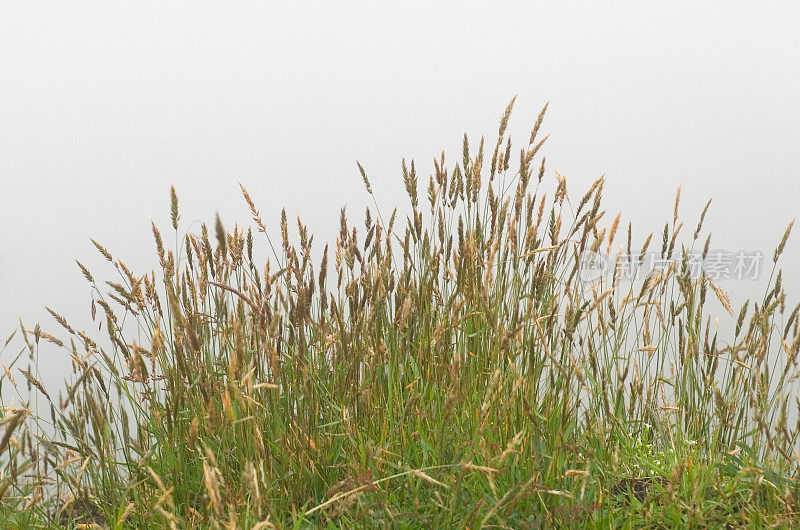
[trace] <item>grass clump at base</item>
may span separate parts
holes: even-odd
[[[23,326],[17,365],[27,354],[32,363],[16,375],[9,370],[0,381],[16,388],[23,376],[41,406],[4,408],[0,442],[2,509],[5,525],[42,526],[273,528],[316,526],[509,527],[700,526],[798,524],[796,380],[800,331],[797,308],[788,310],[779,271],[761,301],[734,311],[725,292],[705,273],[693,276],[689,262],[702,229],[702,217],[691,238],[679,239],[678,196],[673,219],[664,226],[659,255],[671,265],[631,283],[614,274],[585,280],[582,267],[589,253],[608,252],[619,242],[628,254],[659,245],[649,237],[640,244],[601,208],[602,177],[578,200],[570,200],[563,177],[547,197],[539,131],[544,109],[517,157],[505,135],[513,100],[502,117],[495,144],[464,145],[458,164],[437,159],[422,197],[414,162],[401,168],[412,209],[405,220],[367,209],[363,229],[351,225],[342,209],[339,236],[314,261],[312,236],[298,218],[295,244],[284,211],[279,234],[271,234],[246,189],[241,188],[253,218],[252,228],[227,231],[220,220],[181,238],[177,194],[170,192],[175,248],[167,249],[160,229],[153,224],[158,270],[140,276],[95,242],[120,277],[104,283],[79,264],[96,297],[92,316],[103,324],[101,338],[74,329],[66,318],[51,310],[69,340]],[[53,342],[73,358],[74,377],[58,399],[38,382],[39,345]],[[721,338],[708,313],[713,298],[728,312],[735,331]],[[272,259],[253,258],[260,237],[270,243]],[[773,255],[776,263],[787,241],[789,229]],[[373,192],[366,172],[359,166],[368,194]]]

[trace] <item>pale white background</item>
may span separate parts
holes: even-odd
[[[435,154],[446,148],[451,163],[459,158],[462,134],[494,136],[500,114],[513,94],[519,97],[510,132],[518,142],[524,141],[543,103],[551,102],[543,131],[552,134],[546,148],[549,183],[557,170],[566,176],[573,195],[578,197],[597,176],[606,174],[606,208],[633,221],[636,241],[671,218],[675,188],[683,181],[683,212],[689,233],[709,195],[715,199],[705,224],[714,232],[713,248],[772,252],[788,221],[797,215],[800,186],[800,11],[794,2],[578,2],[517,2],[467,4],[463,2],[0,2],[0,334],[4,340],[21,318],[65,337],[43,308],[48,304],[81,327],[89,325],[90,291],[72,260],[79,258],[99,276],[115,280],[88,240],[93,236],[141,273],[155,265],[149,220],[158,221],[170,242],[168,189],[174,183],[181,199],[182,230],[199,228],[193,221],[211,221],[218,210],[228,225],[249,219],[236,182],[245,183],[273,228],[285,206],[291,220],[301,214],[320,242],[334,238],[342,204],[358,216],[369,203],[355,165],[356,158],[366,166],[381,205],[405,204],[399,168],[402,156],[415,159],[425,182]],[[64,353],[48,349],[41,365],[48,385],[62,380],[68,367]],[[800,244],[792,240],[785,251],[786,285],[799,293]],[[762,282],[726,283],[736,303],[764,291]],[[1,355],[7,363],[16,346]]]

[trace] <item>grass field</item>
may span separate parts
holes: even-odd
[[[219,217],[197,233],[182,235],[177,192],[171,191],[172,227],[152,227],[156,250],[156,271],[138,275],[97,242],[97,248],[119,275],[106,282],[78,263],[96,296],[92,313],[103,332],[83,333],[53,309],[56,329],[22,328],[5,345],[2,360],[17,359],[0,378],[4,390],[38,395],[39,410],[5,406],[0,427],[0,515],[6,527],[215,528],[355,527],[470,528],[752,526],[799,524],[797,375],[800,334],[798,307],[788,303],[777,265],[792,226],[777,242],[764,297],[737,308],[707,274],[692,275],[689,254],[707,254],[710,244],[701,221],[685,228],[678,215],[680,196],[662,234],[632,242],[632,227],[602,209],[603,178],[581,195],[571,195],[562,176],[550,188],[544,176],[542,112],[520,150],[505,137],[513,100],[501,119],[497,138],[464,145],[456,164],[441,157],[421,183],[414,162],[401,166],[411,212],[405,219],[373,207],[355,227],[342,209],[337,241],[319,245],[301,222],[282,218],[278,229],[264,220],[246,189],[241,190],[253,217],[252,227],[226,230]],[[615,274],[587,280],[580,269],[586,253],[631,254],[650,250],[671,261],[670,267],[630,282]],[[38,351],[42,343],[56,343],[73,361],[74,376],[68,389],[45,388],[39,381]],[[728,321],[731,332],[721,336],[714,318]],[[366,171],[358,165],[369,198],[373,191]],[[269,260],[252,255],[260,245],[269,250]]]

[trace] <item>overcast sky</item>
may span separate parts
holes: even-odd
[[[0,333],[3,341],[21,317],[32,327],[37,321],[64,336],[43,308],[49,305],[81,326],[88,325],[91,292],[73,262],[77,257],[106,279],[111,277],[89,241],[92,236],[141,273],[155,266],[150,220],[169,228],[168,186],[175,185],[181,200],[182,230],[198,228],[192,221],[212,221],[217,210],[228,224],[249,219],[236,182],[246,184],[266,220],[276,223],[284,206],[291,219],[300,214],[321,241],[333,239],[342,205],[357,213],[369,204],[354,162],[359,159],[370,174],[379,202],[389,208],[401,194],[400,160],[413,157],[424,176],[432,169],[432,158],[446,148],[450,162],[459,159],[462,134],[495,136],[498,119],[511,96],[519,95],[510,133],[523,141],[543,104],[551,102],[544,130],[551,134],[546,149],[549,182],[562,172],[575,196],[605,173],[605,207],[633,222],[635,239],[660,230],[671,215],[675,190],[683,182],[682,214],[692,229],[707,198],[714,196],[706,224],[713,232],[713,248],[771,253],[789,220],[797,215],[800,186],[800,11],[794,2],[583,2],[508,2],[472,7],[463,2],[10,2],[0,3]],[[796,297],[800,286],[800,244],[790,240],[783,264]],[[735,288],[734,302],[765,288],[765,278]],[[54,358],[45,379],[59,380],[67,363]]]

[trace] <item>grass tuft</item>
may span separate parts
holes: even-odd
[[[548,184],[539,137],[546,105],[517,159],[507,134],[514,99],[501,118],[490,167],[484,168],[484,138],[476,149],[465,136],[459,163],[437,158],[421,203],[416,163],[402,161],[402,176],[411,206],[405,223],[366,210],[364,228],[353,226],[342,208],[338,238],[317,255],[312,236],[298,218],[296,236],[284,210],[275,229],[268,228],[247,189],[240,187],[255,228],[227,230],[216,215],[213,241],[207,228],[181,236],[177,190],[170,188],[170,216],[176,247],[168,249],[155,222],[156,270],[136,275],[97,242],[92,241],[118,275],[104,283],[79,262],[80,271],[93,290],[92,319],[100,306],[99,333],[78,332],[60,313],[48,308],[66,339],[22,326],[18,350],[12,334],[2,350],[10,359],[0,382],[27,405],[3,408],[0,430],[0,517],[6,527],[276,528],[309,526],[542,527],[798,525],[798,403],[795,392],[800,344],[798,307],[787,309],[780,272],[772,275],[763,300],[737,308],[707,273],[691,274],[690,263],[708,203],[689,242],[680,239],[679,188],[672,218],[656,238],[667,267],[632,281],[622,279],[625,250],[649,248],[653,233],[633,242],[631,224],[614,250],[622,217],[602,209],[603,177],[574,203],[562,174]],[[73,378],[57,399],[38,380],[40,341],[72,358]],[[617,266],[612,277],[585,278],[586,257],[604,251]],[[10,371],[27,357],[26,390]],[[773,254],[776,263],[791,231],[791,223]],[[258,263],[259,243],[269,247],[272,257]],[[368,194],[375,195],[365,170],[356,163]]]

